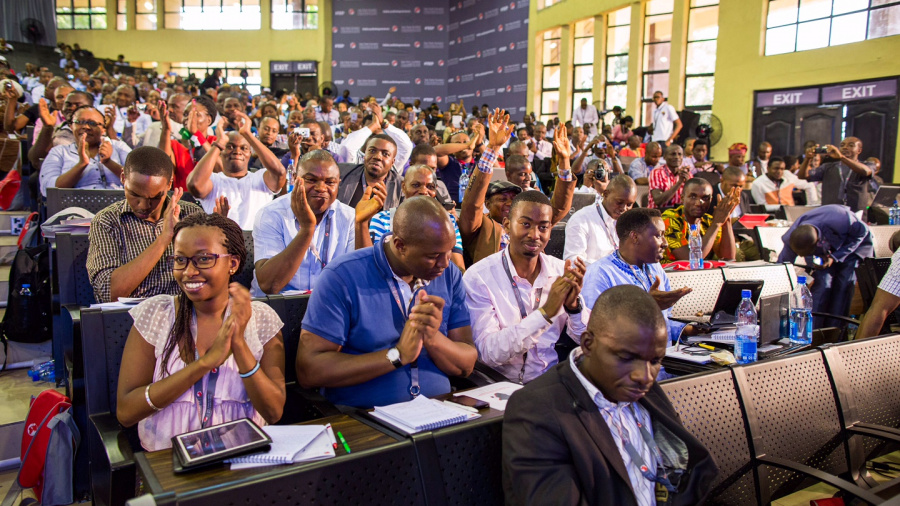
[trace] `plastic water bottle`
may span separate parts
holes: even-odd
[[[288,187],[287,192],[290,193],[294,190],[294,181],[295,177],[294,166],[293,161],[290,161],[286,170],[287,181]]]
[[[893,206],[889,210],[889,225],[900,225],[900,205],[898,205],[898,201],[895,199]]]
[[[469,177],[465,169],[463,169],[462,173],[459,180],[459,201],[457,202],[462,202],[469,183]]]
[[[812,341],[812,316],[813,300],[810,292],[806,284],[806,277],[802,276],[797,276],[798,286],[791,294],[790,299],[790,340],[792,344],[810,344]]]
[[[759,328],[757,321],[757,313],[754,305],[751,299],[751,290],[742,290],[742,299],[735,314],[737,327],[736,331],[734,347],[734,355],[737,362],[743,364],[755,362],[757,359]]]
[[[690,252],[689,261],[690,265],[689,266],[691,270],[703,269],[704,265],[702,249],[702,238],[698,226],[695,224],[691,224],[689,234],[689,248]]]
[[[51,359],[38,364],[36,362],[28,372],[29,377],[35,382],[43,381],[50,382],[55,382],[55,370],[54,366],[55,362]]]

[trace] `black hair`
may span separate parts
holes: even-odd
[[[415,146],[411,152],[409,159],[411,162],[415,160],[420,156],[436,156],[436,151],[429,143],[424,142]]]
[[[173,352],[178,348],[179,356],[186,364],[194,361],[196,346],[190,328],[193,312],[193,303],[183,292],[176,297],[176,311],[175,320],[162,354],[163,371],[164,375],[168,374],[168,362]],[[182,219],[174,227],[174,238],[183,230],[187,228],[203,226],[219,228],[225,236],[225,241],[224,245],[229,254],[238,259],[238,267],[236,272],[241,272],[247,259],[247,252],[245,247],[243,233],[240,227],[236,222],[217,213],[208,214],[202,212],[190,215]]]
[[[217,110],[216,103],[209,96],[205,95],[200,95],[193,99],[196,104],[204,108],[211,118],[210,122],[213,123],[215,122],[217,115]]]
[[[626,123],[630,121],[633,122],[634,120],[634,118],[633,117],[629,115],[630,116],[626,116],[622,119],[622,123]]]
[[[798,158],[794,156],[790,155],[783,156],[783,160],[785,164],[785,167],[788,171],[798,160]]]
[[[684,183],[683,188],[685,190],[690,186],[707,186],[712,188],[711,183],[707,180],[699,177],[695,177],[688,180]]]
[[[624,240],[631,232],[640,232],[652,224],[652,220],[661,217],[661,213],[658,209],[644,208],[632,208],[621,215],[616,222],[616,232],[620,241]]]
[[[370,142],[377,139],[385,140],[394,146],[395,152],[395,157],[397,152],[397,145],[395,140],[389,135],[382,133],[380,134],[373,134],[368,137],[365,142],[363,147],[363,151],[366,151]]]
[[[132,172],[151,177],[159,176],[164,177],[167,181],[172,179],[174,172],[174,167],[170,157],[164,151],[152,146],[142,146],[134,149],[127,155],[123,169],[123,175],[127,175]]]
[[[530,190],[526,190],[515,196],[511,204],[509,216],[512,216],[515,209],[522,203],[535,203],[548,206],[552,206],[550,199],[541,191]]]
[[[774,162],[780,162],[784,164],[786,169],[788,168],[786,162],[785,158],[783,158],[778,156],[774,156],[769,159],[769,165],[770,165]]]
[[[709,147],[709,142],[705,139],[699,138],[694,141],[694,147],[701,146],[705,146]]]
[[[635,322],[646,328],[652,328],[662,334],[666,332],[666,323],[662,313],[648,292],[642,288],[631,284],[625,284],[612,287],[602,292],[594,304],[589,323],[589,328],[595,329],[606,326],[619,319]]]

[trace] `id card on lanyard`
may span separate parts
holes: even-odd
[[[513,291],[516,298],[517,305],[522,319],[526,318],[528,314],[525,304],[520,295],[517,282],[515,280],[510,270],[506,254],[502,254],[502,264],[510,282]],[[521,369],[519,373],[519,383],[524,384],[525,367],[527,362],[528,352],[526,351],[523,356],[523,361]],[[538,289],[535,296],[534,311],[539,305],[542,292],[542,289]]]
[[[404,306],[401,300],[399,286],[395,279],[391,278],[387,280],[393,297],[405,321],[407,321],[413,304],[415,300],[418,289],[412,291],[412,296],[407,307]],[[410,381],[409,392],[411,396],[416,397],[420,394],[419,373],[417,359],[410,363]]]
[[[632,463],[640,472],[645,479],[655,484],[654,493],[658,504],[667,504],[671,494],[678,490],[671,482],[663,464],[662,454],[657,444],[636,410],[632,404],[630,407],[634,415],[635,422],[639,430],[642,439],[647,446],[656,466],[656,473],[651,472],[649,465],[644,460],[640,453],[630,441],[626,433],[622,428],[622,421],[618,420],[615,412],[611,410],[610,415],[614,426],[618,432],[624,448]]]
[[[328,261],[328,254],[330,242],[331,229],[331,225],[333,213],[327,212],[327,216],[325,219],[323,232],[324,234],[321,251],[316,247],[314,243],[310,244],[309,250],[320,264],[322,269],[326,268]]]

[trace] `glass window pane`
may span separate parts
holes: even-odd
[[[672,13],[674,9],[674,0],[649,0],[647,3],[645,14],[649,16],[650,15]]]
[[[594,35],[594,18],[589,18],[575,23],[575,37],[583,37],[590,36]]]
[[[830,19],[825,19],[799,24],[797,34],[797,51],[827,47],[829,42],[830,30]]]
[[[690,14],[688,36],[689,41],[717,39],[718,30],[718,6],[699,9],[691,9]]]
[[[621,9],[614,11],[609,14],[608,22],[609,26],[621,26],[630,24],[631,12],[631,7],[626,7]]]
[[[830,15],[832,10],[832,0],[800,0],[799,21],[806,21],[826,17]]]
[[[181,12],[181,0],[165,0],[165,12]]]
[[[137,0],[136,5],[136,13],[152,13],[156,12],[156,0]]]
[[[137,30],[157,30],[157,18],[156,14],[136,14],[135,25]]]
[[[868,7],[868,0],[834,0],[833,10],[832,15],[838,15],[855,11],[863,10]]]
[[[543,35],[544,40],[555,39],[559,39],[561,36],[561,28],[556,28],[544,32],[544,37]]]
[[[685,106],[699,106],[710,105],[713,103],[714,83],[714,76],[707,77],[690,77],[686,79],[685,86]]]
[[[689,43],[687,47],[687,51],[686,74],[702,74],[715,72],[716,58],[717,41],[708,41]]]
[[[832,23],[830,45],[834,46],[837,45],[862,41],[866,39],[867,12],[863,11],[855,13],[832,18]]]
[[[63,29],[72,29],[72,19],[70,15],[56,15],[57,23],[57,28],[62,30]]]
[[[607,54],[623,54],[628,52],[630,41],[630,26],[608,28]]]
[[[575,66],[573,89],[580,90],[593,90],[593,65]]]
[[[124,14],[118,14],[117,17],[117,30],[123,30],[121,31],[127,30],[127,16]]]
[[[796,37],[796,25],[789,25],[783,27],[768,29],[766,33],[766,38],[765,55],[771,55],[789,53],[795,51]]]
[[[774,27],[796,22],[798,13],[798,0],[771,0],[768,5],[767,27]]]
[[[661,16],[648,17],[646,20],[645,37],[645,43],[660,42],[666,42],[671,40],[672,32],[672,15],[665,15]]]
[[[558,40],[543,41],[543,64],[558,64],[560,61],[560,41]]]
[[[542,93],[542,105],[541,114],[554,114],[558,113],[559,93],[558,91],[547,91]]]
[[[623,82],[627,81],[628,75],[628,55],[622,56],[613,56],[607,58],[607,69],[606,74],[607,82]]]
[[[181,14],[165,14],[165,27],[168,29],[181,29]]]
[[[587,99],[588,104],[591,104],[593,101],[592,92],[575,92],[573,96],[572,104],[580,104],[581,99],[583,98]]]
[[[90,29],[90,20],[88,15],[74,15],[74,29]]]
[[[627,100],[627,85],[609,85],[606,87],[605,98],[605,109],[611,109],[617,105],[624,107]]]
[[[701,7],[713,5],[718,5],[720,0],[691,0],[690,7]]]
[[[868,38],[876,38],[900,34],[900,5],[896,5],[889,7],[870,11]]]
[[[554,66],[544,67],[543,74],[542,87],[546,89],[549,88],[559,88],[560,82],[560,66]]]
[[[124,14],[126,13],[127,5],[127,0],[117,0],[117,13]]]
[[[654,44],[645,46],[644,50],[643,71],[663,71],[669,69],[670,53],[671,43],[665,43],[661,44]]]
[[[895,2],[897,0],[872,0],[871,4],[873,7],[878,6],[887,5]]]
[[[642,103],[642,125],[650,125],[652,122],[652,113],[656,105],[651,101],[647,101]]]
[[[658,74],[646,74],[644,77],[644,94],[643,98],[650,99],[655,91],[661,91],[664,95],[668,95],[669,83],[669,77],[668,73],[660,73]]]
[[[574,39],[574,53],[573,58],[574,64],[591,63],[594,58],[594,37],[586,37],[588,38]]]

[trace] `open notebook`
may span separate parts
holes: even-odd
[[[266,452],[242,456],[226,460],[231,466],[232,470],[274,465],[314,461],[334,457],[335,453],[331,440],[324,425],[288,425],[284,426],[267,426],[262,428],[273,440],[270,450]]]
[[[478,418],[479,414],[471,413],[436,400],[422,396],[418,396],[411,401],[384,406],[376,406],[370,415],[407,434],[411,434],[423,431],[432,430]]]

